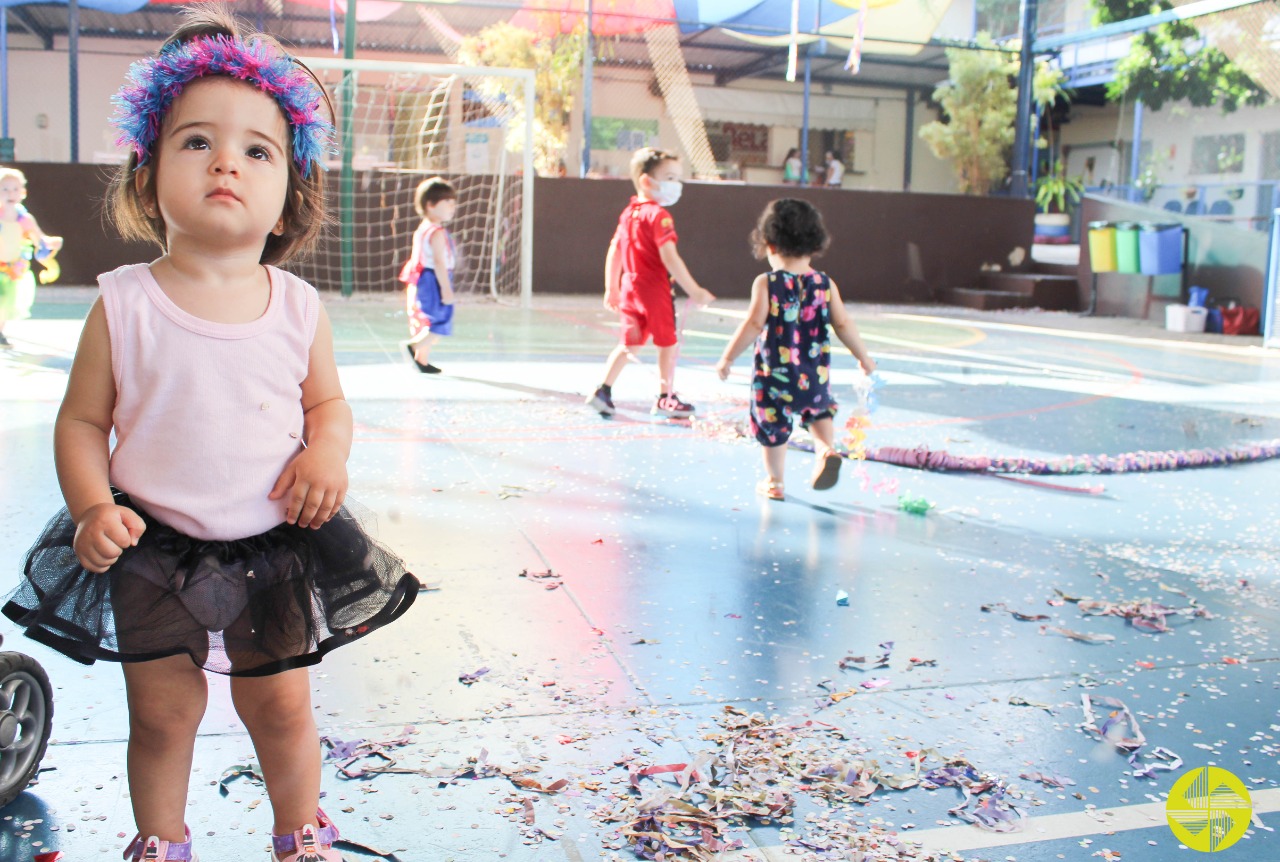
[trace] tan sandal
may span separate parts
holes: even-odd
[[[817,460],[811,482],[811,487],[815,490],[827,490],[835,486],[838,480],[842,460],[842,456],[834,450],[827,449]]]
[[[765,478],[758,483],[756,489],[758,494],[768,499],[780,501],[785,500],[784,487],[781,481]]]

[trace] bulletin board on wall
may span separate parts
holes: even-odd
[[[716,162],[723,164],[735,164],[739,166],[763,165],[768,164],[770,127],[761,124],[721,121],[707,121],[705,127]]]
[[[646,119],[593,116],[591,122],[590,149],[600,151],[623,151],[628,153],[647,146],[657,146],[659,138],[659,121],[655,119]]]

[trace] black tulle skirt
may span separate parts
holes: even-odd
[[[75,526],[65,508],[51,521],[26,557],[23,580],[0,610],[34,639],[85,665],[99,659],[137,663],[184,653],[205,670],[236,676],[262,676],[317,663],[328,652],[372,632],[403,615],[417,596],[419,583],[395,554],[372,539],[346,506],[317,531],[284,523],[260,535],[233,541],[201,541],[187,536],[148,516],[118,492],[115,502],[134,509],[147,522],[143,537],[105,573],[91,573],[81,566],[72,548]]]

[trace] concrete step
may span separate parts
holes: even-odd
[[[1032,260],[1032,271],[1039,274],[1065,276],[1075,279],[1077,276],[1078,268],[1078,264],[1050,263]]]
[[[941,301],[949,304],[981,310],[996,310],[1033,307],[1034,303],[1030,296],[1016,292],[976,288],[954,287],[941,290]]]
[[[1030,305],[1048,310],[1077,310],[1079,305],[1079,293],[1077,277],[1072,276],[1030,272],[983,272],[980,277],[979,287],[985,290],[1021,294],[1030,300]]]

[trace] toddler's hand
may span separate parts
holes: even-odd
[[[862,369],[865,374],[870,375],[876,371],[877,366],[873,359],[869,357],[864,360],[859,361]]]
[[[345,497],[349,482],[344,457],[328,448],[313,446],[303,450],[287,465],[268,496],[273,501],[290,496],[285,520],[290,524],[317,529],[337,513]]]
[[[730,374],[732,362],[722,357],[717,363],[715,367],[716,372],[722,381],[727,380]]]
[[[82,565],[88,572],[103,573],[119,559],[124,549],[135,546],[145,530],[145,523],[139,515],[131,509],[111,503],[103,503],[91,507],[84,512],[77,524],[72,547]]]
[[[453,305],[455,299],[453,290],[451,288],[447,290],[441,290],[441,302],[448,305]]]
[[[716,297],[707,289],[699,287],[696,293],[690,295],[692,300],[699,308],[704,307],[715,301]]]
[[[606,291],[603,302],[604,307],[610,311],[617,312],[619,308],[620,292],[616,290]]]
[[[63,237],[59,236],[51,236],[45,235],[45,243],[51,252],[57,252],[63,247],[64,241]]]

